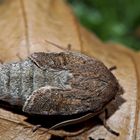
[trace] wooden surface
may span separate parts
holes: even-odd
[[[121,136],[117,137],[108,132],[102,125],[95,125],[89,130],[76,137],[69,137],[64,139],[71,140],[77,140],[75,139],[84,140],[90,136],[96,139],[99,138],[104,138],[107,140],[128,140],[140,139],[140,112],[139,114],[140,88],[139,84],[140,78],[140,63],[139,65],[140,54],[128,49],[121,45],[117,44],[104,43],[93,34],[92,34],[82,27],[81,27],[73,14],[72,10],[61,0],[13,0],[15,1],[7,0],[1,0],[0,3],[0,59],[4,63],[16,61],[20,59],[24,59],[30,54],[34,52],[45,51],[43,52],[58,51],[62,51],[62,50],[46,42],[48,40],[66,48],[68,44],[72,44],[72,50],[81,52],[90,56],[93,56],[104,62],[107,67],[115,65],[117,66],[117,70],[113,72],[116,76],[120,83],[124,89],[124,93],[121,97],[117,97],[108,107],[109,111],[109,117],[107,122],[111,128],[119,132]],[[24,114],[13,112],[4,108],[0,108],[0,140],[21,140],[25,139],[32,140],[38,140],[50,139],[51,135],[47,133],[41,135],[38,133],[42,130],[39,130],[35,133],[32,132],[30,128],[25,127],[25,123],[30,124],[25,121],[27,118]],[[94,124],[94,118],[93,121]]]

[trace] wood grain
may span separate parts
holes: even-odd
[[[119,44],[112,44],[103,42],[84,28],[80,26],[71,9],[64,1],[60,0],[31,0],[33,1],[25,0],[2,0],[0,3],[0,48],[0,60],[5,63],[13,61],[17,61],[25,58],[30,54],[34,52],[45,51],[43,52],[60,51],[64,51],[48,43],[46,40],[53,42],[61,46],[66,49],[68,44],[71,44],[72,50],[81,52],[90,56],[94,56],[104,62],[107,67],[115,65],[117,66],[117,70],[113,72],[116,76],[120,83],[124,89],[124,93],[121,97],[117,97],[115,101],[109,106],[109,117],[107,123],[116,131],[120,132],[120,136],[117,137],[109,133],[102,125],[98,125],[94,126],[88,131],[76,137],[70,137],[65,139],[70,140],[75,140],[77,139],[82,140],[88,139],[89,136],[96,138],[104,138],[108,140],[132,140],[140,138],[140,115],[139,111],[140,95],[140,88],[139,84],[140,80],[140,63],[139,65],[140,54],[132,51]],[[48,133],[41,135],[38,133],[42,130],[35,132],[37,133],[32,133],[31,129],[25,127],[25,123],[31,125],[25,121],[27,117],[23,114],[18,113],[7,110],[4,108],[0,108],[0,139],[5,140],[19,140],[26,139],[30,140],[45,139],[50,139],[51,135],[47,134]]]

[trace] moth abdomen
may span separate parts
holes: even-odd
[[[21,93],[22,89],[21,83],[22,79],[21,75],[22,75],[21,71],[22,73],[21,67],[21,63],[13,63],[9,64],[4,64],[0,66],[0,94],[1,100],[3,100],[9,102],[11,104],[16,104],[15,100],[17,100],[22,97]],[[22,100],[21,101],[22,103]]]
[[[45,73],[41,70],[33,63],[32,63],[30,59],[26,59],[25,61],[18,62],[9,64],[5,64],[0,66],[0,99],[10,103],[11,104],[18,105],[22,106],[26,100],[27,98],[33,91],[34,90],[41,87],[45,85]],[[18,100],[18,102],[17,103],[14,101]]]
[[[1,100],[5,100],[7,98],[11,97],[9,92],[10,80],[10,75],[9,77],[10,73],[10,70],[9,65],[0,65],[0,98]]]

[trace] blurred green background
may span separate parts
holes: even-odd
[[[94,32],[100,38],[104,41],[120,42],[121,43],[126,45],[126,46],[131,48],[135,50],[140,50],[140,0],[67,0],[72,6],[75,13],[79,19],[81,23],[82,24],[90,30]]]

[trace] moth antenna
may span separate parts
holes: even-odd
[[[71,44],[68,44],[67,49],[63,48],[63,46],[61,46],[50,41],[46,40],[45,40],[47,43],[52,44],[52,45],[57,47],[58,48],[62,50],[67,51],[71,50]]]
[[[87,120],[95,116],[97,114],[95,113],[89,113],[85,115],[78,118],[65,121],[59,123],[55,125],[48,129],[49,130],[55,129],[69,125],[75,124],[86,121]]]
[[[108,69],[111,71],[116,70],[118,68],[115,66],[113,66]]]
[[[51,130],[57,129],[61,127],[63,127],[69,125],[75,124],[86,121],[87,120],[97,115],[99,112],[97,113],[89,113],[85,115],[78,118],[65,121],[64,121],[52,126],[52,127],[45,131],[45,134],[46,133],[47,133]],[[44,133],[44,132],[42,133],[43,135]]]

